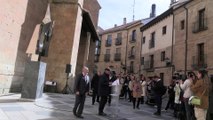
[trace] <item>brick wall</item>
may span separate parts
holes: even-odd
[[[1,35],[0,44],[0,58],[1,56],[0,63],[0,94],[4,93],[8,93],[10,91],[20,91],[23,78],[23,74],[25,65],[27,62],[26,50],[28,46],[34,30],[35,26],[41,22],[45,14],[47,5],[47,1],[41,0],[10,0],[8,1],[1,1],[0,14],[1,19],[0,20],[0,37]]]

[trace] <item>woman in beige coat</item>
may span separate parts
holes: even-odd
[[[133,95],[133,109],[135,109],[135,104],[137,100],[137,106],[136,106],[138,110],[139,108],[140,100],[142,91],[142,87],[140,81],[136,79],[137,80],[132,81],[132,85]]]

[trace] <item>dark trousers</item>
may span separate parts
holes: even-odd
[[[157,113],[161,114],[161,110],[162,102],[162,96],[160,95],[155,95],[155,100],[157,107]]]
[[[169,107],[173,109],[174,107],[174,98],[173,97],[169,97],[169,99],[166,106],[165,110],[167,110]]]
[[[101,96],[100,95],[101,99],[99,103],[99,114],[104,112],[103,111],[103,110],[107,102],[107,97],[109,96]]]
[[[131,102],[133,97],[132,96],[132,91],[130,90],[128,90],[129,98],[130,103]]]
[[[81,115],[83,111],[84,107],[84,106],[86,95],[85,94],[83,95],[76,95],[74,108],[73,109],[73,113],[79,115]]]
[[[92,97],[92,104],[96,103],[95,102],[95,99],[98,103],[99,101],[99,97],[97,93],[97,92],[94,91]]]
[[[135,109],[136,99],[136,98],[133,97],[133,109]],[[138,98],[137,101],[137,106],[136,107],[139,108],[140,100],[140,98]]]
[[[141,104],[144,104],[144,96],[141,96]]]

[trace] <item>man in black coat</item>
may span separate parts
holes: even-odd
[[[107,97],[108,97],[110,92],[109,89],[110,83],[109,81],[110,69],[106,68],[103,74],[100,78],[99,83],[99,88],[98,93],[101,98],[100,102],[99,103],[99,115],[106,116],[106,115],[103,111],[105,106],[107,102]]]
[[[93,106],[95,102],[95,98],[98,103],[99,101],[98,90],[100,75],[102,73],[98,72],[93,76],[91,83],[91,87],[93,91],[92,100],[92,104]],[[97,100],[96,98],[97,96]]]
[[[74,90],[76,95],[75,104],[73,109],[73,113],[76,117],[81,118],[83,118],[82,114],[84,106],[85,99],[86,97],[87,92],[88,94],[89,88],[89,78],[88,74],[89,70],[88,68],[84,66],[82,69],[82,73],[80,74],[76,77]]]
[[[155,100],[157,107],[157,111],[153,114],[156,115],[161,115],[162,98],[163,92],[164,87],[163,82],[158,76],[154,76],[154,79],[156,82],[153,88],[155,96]]]

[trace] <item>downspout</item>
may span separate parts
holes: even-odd
[[[141,73],[141,66],[142,66],[141,62],[142,58],[141,59],[142,55],[142,51],[143,39],[143,32],[141,32],[142,40],[141,38],[141,43],[140,47],[141,45],[140,52],[140,56],[139,54],[140,58],[140,62],[139,71],[139,76]]]
[[[185,44],[185,64],[184,71],[184,75],[186,75],[187,67],[187,62],[188,50],[187,52],[188,48],[188,42],[187,44],[188,38],[188,10],[185,5],[184,8],[186,11],[186,31]]]
[[[129,30],[127,28],[127,36],[126,45],[126,49],[125,53],[126,51],[125,56],[125,68],[126,68],[124,72],[126,73],[127,71],[127,53],[128,55],[127,51],[128,47],[128,43],[129,33],[128,35]]]
[[[173,62],[174,57],[173,59],[174,55],[173,54],[174,50],[173,52],[174,46],[174,24],[175,16],[173,12],[172,16],[173,14],[173,19],[172,32],[172,43],[171,56],[171,60],[172,70],[172,74],[171,75],[172,77],[175,70],[175,66]]]

